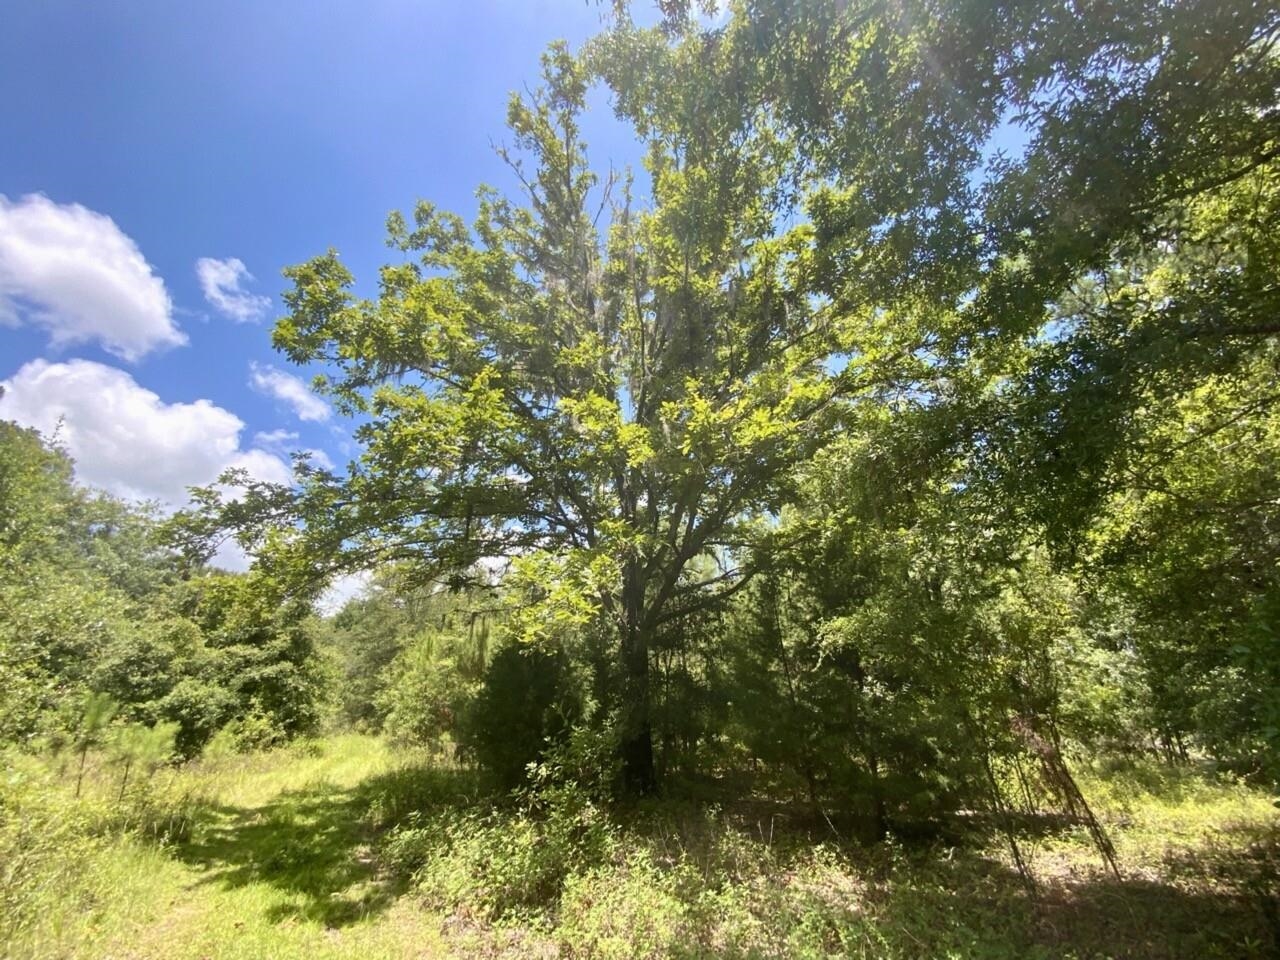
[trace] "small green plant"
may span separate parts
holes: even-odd
[[[93,747],[101,743],[105,730],[118,709],[118,703],[107,694],[90,692],[85,698],[75,730],[73,743],[79,755],[79,761],[75,791],[75,797],[79,797],[81,793],[88,752]]]
[[[648,852],[636,849],[619,868],[607,865],[578,874],[566,881],[556,934],[568,956],[595,957],[611,960],[646,960],[683,955],[696,937],[692,905],[696,898],[689,895],[702,885],[696,871],[687,863],[673,869],[662,869]]]
[[[528,795],[521,796],[521,806],[484,815],[451,811],[411,817],[389,834],[384,844],[384,859],[403,872],[414,871],[419,887],[431,901],[447,909],[462,908],[493,919],[550,916],[558,905],[566,879],[612,858],[618,836],[608,814],[576,787],[562,785],[541,795],[538,804],[530,804]]]
[[[131,772],[140,768],[149,779],[159,767],[171,761],[175,753],[175,741],[179,728],[177,723],[169,722],[148,726],[140,724],[126,724],[115,728],[107,740],[107,755],[122,769],[118,798],[123,801]]]

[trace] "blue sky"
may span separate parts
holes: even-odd
[[[123,494],[175,503],[186,483],[206,483],[225,465],[243,465],[271,478],[287,449],[313,448],[339,464],[346,458],[345,425],[284,376],[302,374],[269,347],[270,322],[280,314],[281,269],[335,246],[367,292],[386,258],[383,225],[387,212],[425,198],[470,217],[479,183],[510,185],[490,144],[503,138],[507,94],[537,80],[539,54],[555,38],[577,45],[600,28],[601,6],[581,0],[475,0],[465,3],[366,0],[361,3],[223,0],[217,3],[43,1],[7,4],[0,36],[0,284],[0,415],[50,431],[61,416],[60,438],[77,459],[83,479]],[[595,162],[631,162],[636,148],[602,110],[586,127]],[[196,271],[203,258],[211,288],[206,292]]]

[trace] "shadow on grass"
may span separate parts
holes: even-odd
[[[1042,877],[1033,896],[1015,872],[1000,864],[963,855],[947,860],[900,861],[877,878],[861,873],[852,888],[829,882],[804,883],[803,893],[784,899],[766,921],[775,942],[744,947],[717,945],[713,935],[679,955],[733,960],[798,955],[924,958],[947,957],[1017,960],[1063,958],[1109,960],[1258,960],[1277,956],[1277,943],[1259,902],[1247,893],[1204,885],[1186,887],[1166,881],[1131,877],[1118,881],[1104,873],[1070,879]]]
[[[179,859],[206,872],[201,882],[233,889],[261,883],[288,895],[287,900],[266,910],[266,918],[273,922],[296,918],[336,929],[384,911],[407,889],[407,879],[379,869],[373,846],[380,831],[392,825],[410,811],[464,802],[471,779],[461,771],[413,767],[375,776],[348,790],[327,784],[283,793],[269,803],[256,807],[213,806],[191,840],[175,848]]]
[[[1101,876],[1088,881],[1053,885],[1047,888],[1033,908],[1032,940],[1055,956],[1069,949],[1081,956],[1128,958],[1221,958],[1274,957],[1279,944],[1258,899],[1241,891],[1201,886],[1192,890],[1169,882],[1127,878],[1120,881]]]
[[[1276,899],[1280,841],[1267,830],[1224,831],[1197,846],[1172,849],[1158,867],[1128,870],[1119,882],[1096,866],[1068,863],[1055,875],[1040,875],[1034,896],[1009,867],[967,846],[832,843],[835,833],[855,833],[844,823],[810,823],[801,808],[747,804],[713,815],[695,805],[665,804],[650,811],[633,811],[634,842],[709,869],[704,893],[727,894],[718,884],[739,884],[742,908],[754,913],[741,929],[761,942],[738,947],[718,933],[722,911],[714,910],[686,938],[690,956],[741,957],[843,954],[906,957],[1040,957],[1223,958],[1275,956],[1279,942]],[[321,785],[282,794],[261,807],[216,807],[177,855],[206,872],[201,882],[232,889],[261,884],[280,893],[263,910],[268,922],[296,920],[338,928],[381,913],[406,891],[408,880],[381,868],[374,852],[379,835],[414,812],[475,807],[483,795],[468,773],[437,767],[407,767],[373,777],[350,789]],[[653,901],[623,904],[635,912],[615,921],[641,937],[646,909],[663,910],[665,902],[657,893]],[[816,842],[835,851],[836,866],[815,868],[805,852]],[[1020,827],[1051,832],[1062,825],[1049,821]],[[981,836],[988,825],[980,821],[968,827]],[[723,834],[731,829],[739,835],[729,844]],[[748,882],[758,870],[761,883]]]
[[[836,838],[841,820],[823,829],[800,809],[777,806],[763,812],[755,803],[707,819],[692,809],[682,819],[671,809],[647,822],[654,852],[670,857],[671,850],[724,875],[738,869],[735,860],[768,872],[775,895],[761,915],[770,944],[725,948],[711,932],[687,954],[731,959],[796,954],[908,957],[1035,958],[1183,958],[1191,960],[1280,957],[1280,834],[1265,826],[1243,824],[1216,831],[1197,843],[1171,848],[1154,863],[1120,862],[1121,878],[1117,880],[1087,847],[1073,848],[1070,859],[1045,858],[1036,871],[1034,892],[1015,869],[988,852],[1001,846],[998,833],[981,817],[957,830],[965,842],[866,844]],[[1019,821],[1022,841],[1076,827],[1070,818],[1043,816]],[[812,870],[806,851],[818,842],[833,851],[840,868]],[[719,852],[726,829],[735,831],[740,839]]]
[[[1242,827],[1239,834],[1169,851],[1161,868],[1142,870],[1121,860],[1119,880],[1099,864],[1080,864],[1060,873],[1040,871],[1032,894],[1014,870],[974,852],[955,851],[945,857],[921,851],[885,875],[873,896],[881,931],[894,941],[902,955],[938,956],[1163,958],[1259,958],[1280,956],[1280,928],[1276,913],[1278,845],[1275,833]]]

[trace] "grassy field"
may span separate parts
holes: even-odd
[[[490,811],[479,803],[470,777],[365,737],[345,736],[254,756],[220,756],[168,773],[120,803],[110,771],[91,770],[85,797],[72,798],[73,775],[10,757],[5,774],[0,880],[4,956],[15,958],[156,958],[187,960],[538,956],[595,957],[1274,957],[1280,940],[1276,910],[1276,812],[1267,794],[1190,772],[1153,768],[1081,775],[1082,783],[1116,843],[1121,877],[1112,876],[1080,828],[1059,823],[1021,824],[1020,847],[1035,876],[1034,889],[1023,882],[997,835],[949,845],[858,847],[834,836],[808,837],[779,817],[666,804],[635,812],[622,826],[579,798],[563,798],[542,811]]]

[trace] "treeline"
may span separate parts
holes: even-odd
[[[0,741],[32,749],[104,742],[108,720],[118,728],[167,728],[172,741],[161,756],[194,757],[220,731],[242,747],[266,746],[317,729],[324,690],[324,672],[314,650],[310,599],[288,597],[265,576],[237,575],[188,564],[167,542],[155,512],[77,485],[71,460],[62,449],[29,430],[0,421],[0,686],[6,691],[0,709]]]

